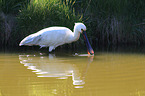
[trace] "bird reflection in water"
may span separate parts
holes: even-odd
[[[79,56],[77,57],[83,56],[88,57],[88,62],[87,62],[83,60],[83,62],[80,62],[87,68],[84,68],[83,73],[80,73],[79,69],[77,65],[77,63],[73,64],[74,61],[78,62],[75,60],[72,62],[70,58],[64,57],[58,57],[58,58],[54,55],[56,54],[49,54],[49,56],[44,55],[41,53],[38,55],[19,55],[19,59],[21,64],[24,64],[24,66],[28,67],[26,68],[32,70],[33,73],[34,71],[37,75],[37,77],[55,77],[57,79],[66,79],[71,76],[73,81],[73,85],[75,85],[75,88],[83,88],[85,83],[85,77],[89,68],[90,65],[93,60],[93,56],[81,55],[75,54],[73,57]]]

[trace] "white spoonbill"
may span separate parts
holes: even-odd
[[[84,38],[86,42],[88,54],[94,54],[94,52],[88,40],[86,33],[86,26],[82,23],[75,23],[74,30],[74,32],[73,32],[69,29],[65,27],[49,27],[41,30],[36,33],[30,35],[26,37],[20,42],[19,46],[26,45],[30,46],[34,45],[38,45],[42,48],[43,47],[48,47],[49,45],[49,52],[52,52],[50,51],[55,50],[55,48],[66,43],[70,43],[78,40],[80,36],[80,33],[82,33]]]

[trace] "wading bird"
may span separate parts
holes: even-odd
[[[73,32],[69,29],[65,27],[49,27],[41,30],[36,33],[30,35],[26,37],[20,42],[19,46],[25,45],[30,46],[34,45],[38,45],[42,48],[43,47],[49,47],[49,52],[52,52],[50,51],[55,50],[55,48],[66,43],[70,43],[78,40],[80,36],[80,33],[82,33],[84,38],[85,39],[87,48],[88,54],[94,54],[94,52],[88,40],[86,33],[86,26],[82,23],[75,23],[74,30],[74,32]]]

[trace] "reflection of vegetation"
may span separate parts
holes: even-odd
[[[87,27],[88,31],[87,31],[89,36],[88,36],[90,40],[94,45],[101,44],[114,44],[127,43],[140,44],[145,43],[145,14],[144,16],[145,8],[145,1],[143,0],[89,0],[0,0],[0,37],[4,38],[0,38],[0,44],[16,45],[17,44],[27,35],[35,32],[41,29],[49,26],[53,26],[57,25],[69,27],[69,28],[73,29],[74,23],[74,22],[78,22],[83,20]],[[83,14],[83,18],[82,19],[80,18],[79,14]],[[18,26],[12,26],[17,23]],[[75,43],[75,45],[81,44],[79,43]]]

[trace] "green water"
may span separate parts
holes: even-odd
[[[1,52],[0,55],[0,96],[145,96],[145,55],[143,52],[137,53],[139,52],[121,52],[115,51],[111,52],[105,51],[96,51],[94,56],[88,56],[85,54],[70,52],[65,53],[63,52],[56,52],[52,54],[48,54],[45,52],[38,52],[38,50],[34,51],[30,50],[24,50],[26,51],[12,52]]]

